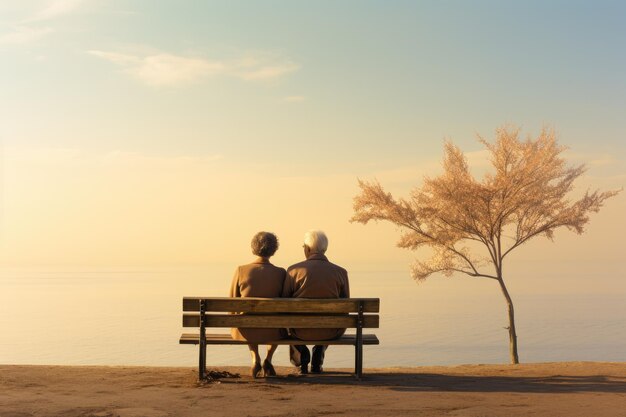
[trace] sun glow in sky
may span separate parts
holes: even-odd
[[[415,255],[394,247],[398,231],[390,226],[349,224],[358,179],[376,179],[397,195],[405,195],[426,176],[439,173],[445,137],[451,139],[469,154],[470,164],[479,172],[487,162],[475,135],[491,138],[496,127],[508,122],[522,126],[524,134],[536,135],[544,124],[554,126],[572,164],[587,162],[589,169],[578,188],[620,189],[626,182],[626,25],[626,4],[617,1],[443,2],[295,2],[184,2],[59,0],[0,2],[0,137],[2,148],[0,266],[90,265],[101,266],[192,264],[248,261],[250,237],[259,230],[275,231],[283,243],[275,262],[282,265],[300,260],[302,233],[310,228],[322,228],[330,235],[332,258],[342,262],[398,263],[403,268]],[[609,201],[602,212],[592,217],[587,234],[557,233],[556,245],[538,239],[519,252],[521,260],[559,259],[587,265],[622,260],[626,202],[622,194]]]

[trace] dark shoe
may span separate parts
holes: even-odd
[[[317,366],[312,365],[311,368],[311,373],[314,374],[321,374],[323,371],[323,367],[321,365]]]
[[[311,358],[309,350],[306,346],[296,346],[300,353],[300,367],[304,374],[308,373],[308,366],[311,360]]]
[[[311,358],[309,350],[306,345],[290,345],[290,359],[292,363],[296,366],[297,373],[303,375],[308,373],[308,366],[310,362]]]
[[[311,373],[322,373],[322,367],[324,360],[325,353],[327,346],[323,345],[314,346],[312,351],[311,366]]]
[[[306,346],[302,345],[304,346],[297,346],[300,352],[300,364],[303,366],[308,366],[311,360],[311,358],[309,350]]]
[[[272,364],[267,360],[266,359],[263,363],[263,376],[265,377],[276,376],[276,372]]]
[[[255,378],[257,378],[262,369],[262,368],[261,364],[257,363],[255,363],[251,368],[250,372],[252,377]]]

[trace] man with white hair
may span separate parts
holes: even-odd
[[[328,239],[324,232],[317,230],[305,232],[303,249],[306,260],[289,267],[283,288],[283,297],[298,298],[350,298],[347,270],[330,262],[325,255],[328,245]],[[313,349],[312,358],[306,345],[292,345],[290,349],[290,361],[304,374],[308,373],[308,366],[311,362],[311,373],[321,373],[325,351],[328,345],[316,345]],[[311,340],[330,340],[342,336],[346,329],[290,329],[291,336],[304,341]]]

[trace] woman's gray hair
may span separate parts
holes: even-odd
[[[304,236],[304,243],[312,252],[321,254],[325,253],[328,247],[328,239],[326,235],[323,231],[317,230],[311,230],[306,232]]]
[[[279,246],[278,239],[276,235],[270,232],[266,232],[262,231],[254,235],[251,242],[251,246],[253,254],[258,256],[265,257],[272,257],[277,250]]]

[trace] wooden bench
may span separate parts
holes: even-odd
[[[378,313],[380,301],[376,298],[323,299],[285,298],[238,298],[216,297],[183,297],[183,327],[194,327],[199,329],[199,333],[182,333],[179,344],[199,344],[199,378],[204,380],[206,369],[206,345],[246,345],[247,342],[233,339],[229,333],[211,334],[206,333],[206,328],[352,328],[356,329],[356,334],[348,334],[332,340],[307,341],[291,338],[269,341],[265,344],[290,345],[349,345],[355,347],[355,375],[359,380],[362,376],[363,345],[378,345],[379,341],[375,334],[363,334],[362,328],[379,328],[379,318]]]

